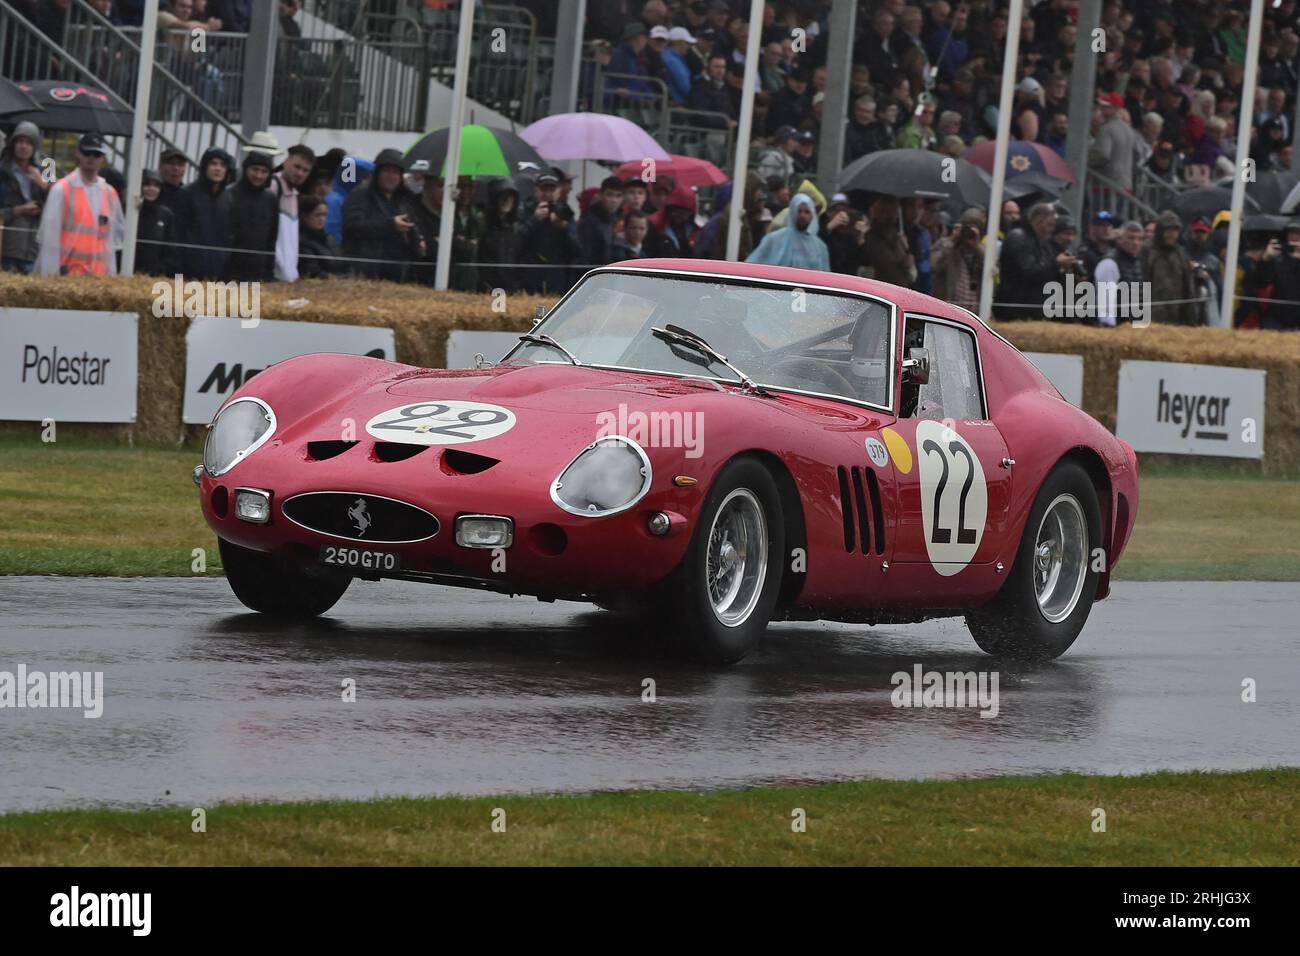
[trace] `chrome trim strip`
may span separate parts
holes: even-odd
[[[637,442],[623,435],[607,435],[600,438],[586,446],[564,467],[551,484],[550,493],[553,502],[564,511],[579,516],[590,518],[596,518],[608,516],[626,511],[633,507],[648,494],[653,480],[653,469],[647,454]],[[602,442],[618,440],[630,447],[637,453],[643,464],[644,478],[641,488],[627,503],[616,508],[599,511],[582,510],[572,507],[561,499],[557,493],[561,485],[561,478],[582,456]]]
[[[430,540],[440,532],[442,526],[440,520],[432,512],[403,500],[392,498],[388,496],[353,490],[339,490],[335,489],[300,493],[282,501],[280,505],[282,516],[299,527],[317,534],[351,542],[382,544],[410,544]],[[387,540],[356,538],[334,534],[303,524],[286,513],[284,509],[290,503],[296,499],[325,494],[337,494],[376,498],[394,502],[421,511],[434,520],[434,533],[422,538],[397,540]]]
[[[278,421],[272,408],[264,400],[251,396],[246,396],[227,403],[219,410],[212,423],[207,426],[208,430],[205,439],[204,457],[206,460],[206,444],[209,439],[216,424],[222,414],[234,405],[243,402],[254,402],[263,408],[270,420],[270,424],[266,432],[249,446],[237,453],[232,461],[224,468],[219,471],[214,472],[208,469],[205,460],[204,469],[211,477],[219,477],[230,471],[238,464],[257,450],[270,439],[277,429]]]
[[[857,298],[887,306],[890,312],[889,326],[891,366],[888,377],[889,396],[887,406],[833,394],[816,392],[757,382],[762,387],[778,392],[827,398],[896,415],[895,372],[900,310],[898,304],[873,294],[808,283],[792,283],[786,280],[769,279],[710,272],[645,269],[613,265],[590,270],[559,299],[536,328],[543,326],[558,311],[560,306],[591,276],[612,273],[628,275],[677,277],[688,276],[717,280],[730,285],[762,284],[787,289],[811,289],[847,297]],[[732,384],[730,379],[671,372],[665,370],[605,365],[584,362],[583,367],[620,371],[629,371],[678,378],[692,378]],[[501,359],[502,363],[509,360],[514,353],[526,343],[520,342]],[[535,363],[536,364],[569,364],[555,362]]]

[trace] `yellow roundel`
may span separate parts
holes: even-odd
[[[909,474],[913,466],[913,461],[910,449],[903,437],[891,428],[884,428],[881,433],[896,468],[901,474]]]

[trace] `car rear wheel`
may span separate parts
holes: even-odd
[[[1069,461],[1057,467],[1046,479],[1031,509],[1008,580],[991,603],[966,615],[967,624],[978,645],[989,654],[1019,660],[1038,661],[1058,658],[1076,640],[1086,621],[1097,592],[1099,574],[1092,560],[1092,550],[1102,545],[1102,527],[1096,491],[1088,474],[1078,465]]]
[[[779,594],[785,545],[779,493],[770,472],[756,460],[743,458],[731,462],[716,479],[702,507],[684,561],[668,583],[666,626],[677,643],[691,656],[717,663],[733,663],[744,657],[758,643],[772,615]]]
[[[351,582],[350,576],[326,567],[319,568],[285,562],[266,554],[241,547],[219,538],[219,548],[227,580],[236,597],[251,610],[275,616],[300,619],[318,616],[333,607],[346,591]]]

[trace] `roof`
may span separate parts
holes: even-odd
[[[885,282],[832,272],[710,259],[649,258],[619,262],[595,271],[613,271],[636,270],[715,274],[721,276],[778,281],[792,285],[817,286],[876,296],[894,302],[904,311],[912,311],[947,318],[978,327],[982,325],[971,313],[935,297]]]

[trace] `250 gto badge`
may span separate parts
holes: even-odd
[[[484,440],[498,436],[512,429],[516,423],[516,416],[508,409],[491,404],[454,400],[421,402],[400,406],[378,414],[366,423],[366,432],[375,438],[408,444],[435,445],[452,445]]]

